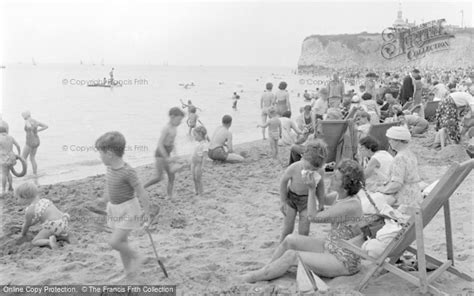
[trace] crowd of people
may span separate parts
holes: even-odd
[[[280,182],[281,210],[284,216],[284,222],[280,243],[269,263],[262,268],[244,275],[243,279],[248,283],[279,278],[300,260],[318,275],[329,277],[350,275],[359,271],[360,259],[356,254],[335,244],[336,239],[352,239],[361,233],[356,221],[361,221],[361,216],[378,213],[382,209],[394,209],[399,217],[407,217],[422,203],[422,192],[417,157],[409,145],[413,137],[418,137],[427,132],[432,121],[437,132],[432,148],[443,147],[448,143],[460,144],[461,136],[468,135],[468,155],[473,148],[474,123],[471,118],[474,107],[473,69],[460,69],[452,71],[426,71],[423,76],[420,70],[414,69],[405,75],[386,72],[381,75],[371,72],[366,75],[365,81],[361,81],[358,90],[348,89],[344,82],[350,81],[349,86],[354,87],[361,75],[346,72],[345,76],[335,73],[325,87],[312,94],[305,89],[303,97],[307,105],[301,108],[299,116],[292,122],[289,115],[291,111],[289,102],[272,110],[277,105],[275,97],[272,93],[272,85],[268,84],[261,99],[262,117],[262,131],[264,140],[267,114],[277,113],[280,121],[280,138],[280,145],[291,145],[290,163],[284,172]],[[323,120],[339,120],[354,119],[359,143],[357,157],[353,160],[342,160],[337,166],[328,189],[324,188],[327,146],[322,140],[319,123]],[[391,151],[382,150],[380,140],[369,135],[370,126],[385,122],[399,123],[389,128],[385,134]],[[331,228],[325,240],[308,237],[310,223],[331,223]],[[381,254],[391,240],[364,243],[362,247],[371,254]],[[424,114],[429,102],[439,102],[433,114]],[[299,215],[298,234],[293,234],[296,215]],[[271,121],[276,122],[274,115],[269,115]]]
[[[284,170],[279,184],[280,194],[280,209],[284,217],[280,243],[268,265],[243,277],[245,281],[252,282],[278,278],[297,262],[298,256],[317,274],[330,277],[355,274],[360,268],[360,259],[356,254],[337,245],[336,240],[353,238],[360,233],[356,222],[365,214],[371,214],[389,205],[403,214],[409,214],[408,208],[419,206],[422,198],[416,155],[410,149],[409,144],[413,137],[421,135],[429,129],[429,120],[434,120],[437,134],[433,147],[444,147],[448,142],[459,143],[466,134],[473,139],[474,127],[471,117],[474,106],[472,81],[465,70],[446,72],[427,71],[423,74],[415,68],[406,76],[386,72],[381,76],[373,72],[367,74],[364,82],[356,91],[345,86],[344,81],[361,77],[349,71],[334,74],[326,87],[320,89],[316,95],[305,95],[306,104],[293,121],[287,82],[281,82],[274,94],[272,83],[267,83],[260,100],[262,138],[269,141],[272,158],[279,159],[279,145],[291,146],[289,165]],[[128,245],[129,232],[153,218],[146,189],[160,182],[167,175],[167,197],[173,198],[174,181],[179,167],[171,157],[178,129],[186,115],[183,109],[188,108],[187,123],[196,145],[190,161],[196,195],[203,195],[203,173],[204,159],[232,163],[244,162],[245,158],[234,151],[231,128],[233,118],[229,115],[223,115],[220,125],[210,137],[199,119],[197,108],[189,101],[181,106],[169,109],[169,121],[162,130],[154,155],[156,176],[142,185],[135,170],[123,160],[126,140],[120,132],[109,132],[99,137],[95,144],[103,164],[107,167],[105,196],[101,202],[106,205],[108,225],[114,230],[108,244],[120,254],[127,276],[133,276],[143,261],[139,254]],[[26,183],[17,188],[16,195],[28,205],[21,237],[25,237],[31,225],[42,222],[42,229],[33,240],[33,245],[57,247],[56,239],[67,236],[69,215],[60,211],[51,201],[39,197],[36,184]],[[357,125],[358,149],[357,158],[340,161],[331,175],[329,188],[325,188],[326,169],[329,147],[321,138],[320,120],[340,120],[353,119]],[[0,162],[2,166],[2,185],[5,193],[7,180],[12,191],[10,172],[20,154],[20,146],[8,133],[8,123],[0,121]],[[30,112],[24,112],[26,143],[21,157],[30,159],[34,175],[38,172],[35,156],[40,143],[38,134],[49,126],[31,118]],[[371,125],[395,121],[400,124],[387,129],[386,135],[392,151],[381,150],[380,140],[367,134]],[[331,227],[326,239],[308,238],[311,223],[330,223]],[[423,112],[428,102],[440,101],[433,118]],[[297,215],[298,217],[298,234],[293,234]],[[13,145],[18,149],[18,156],[13,151]]]

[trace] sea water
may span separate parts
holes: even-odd
[[[314,90],[316,86],[301,80],[314,79],[294,75],[292,68],[250,67],[211,67],[199,66],[189,67],[167,66],[115,66],[114,79],[122,82],[123,86],[111,88],[87,87],[87,83],[108,78],[112,66],[92,65],[7,65],[7,69],[0,69],[2,84],[2,117],[10,125],[10,133],[23,148],[25,142],[24,121],[20,113],[29,109],[33,118],[49,126],[47,130],[39,133],[41,144],[37,153],[39,184],[49,184],[104,173],[105,169],[94,146],[95,140],[104,133],[110,131],[120,131],[128,141],[124,159],[133,167],[154,162],[154,154],[161,131],[168,121],[168,112],[171,107],[181,106],[180,99],[185,102],[189,99],[203,111],[198,111],[199,118],[211,134],[221,123],[222,116],[229,113],[233,118],[232,132],[235,144],[261,139],[261,130],[255,127],[261,122],[260,99],[266,82],[273,82],[275,92],[280,81],[287,81],[294,119],[298,114],[298,108],[305,104],[302,97],[304,89]],[[193,152],[193,140],[187,136],[188,127],[184,119],[176,140],[176,155],[185,155]],[[240,97],[237,110],[232,109],[232,92],[237,92]],[[31,178],[31,168],[28,174],[23,180]],[[186,88],[182,86],[192,83],[194,87]]]

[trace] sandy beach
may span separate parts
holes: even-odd
[[[133,284],[168,284],[177,285],[178,295],[199,295],[216,292],[238,295],[247,292],[252,292],[256,295],[276,295],[280,293],[296,294],[295,269],[276,281],[242,284],[237,281],[237,276],[261,267],[270,260],[271,255],[278,243],[283,219],[279,209],[279,178],[284,168],[269,157],[268,142],[256,141],[238,146],[237,151],[246,153],[246,162],[241,164],[225,164],[206,161],[203,174],[205,195],[198,197],[194,195],[192,177],[188,168],[177,174],[174,199],[165,196],[165,182],[150,188],[149,193],[152,204],[162,207],[157,223],[152,228],[152,234],[158,250],[170,276],[167,280],[158,266],[148,237],[143,230],[133,232],[130,238],[132,246],[148,258],[140,275]],[[0,238],[0,285],[69,284],[108,284],[108,279],[123,269],[117,252],[113,251],[107,243],[109,234],[104,217],[87,209],[104,191],[104,175],[99,175],[80,180],[40,187],[41,197],[49,198],[63,211],[68,212],[72,218],[71,229],[72,237],[71,242],[54,251],[48,248],[37,248],[28,243],[16,246],[15,239],[19,236],[25,210],[9,195],[0,200],[3,204],[1,224],[3,232]],[[451,214],[454,243],[455,265],[473,273],[472,209],[473,205],[474,175],[472,172],[451,198]],[[412,148],[418,157],[420,171],[423,181],[427,184],[442,176],[452,162],[468,160],[462,146],[449,146],[440,152],[423,146],[431,143],[434,133],[431,128],[425,137],[413,139]],[[385,274],[372,281],[362,293],[369,295],[417,295],[412,292],[416,288],[392,274]],[[425,245],[428,252],[441,259],[446,257],[443,214],[441,210],[425,230]],[[472,284],[445,272],[434,284],[451,295],[472,291]],[[357,285],[367,269],[368,263],[363,261],[362,271],[353,276],[325,280],[333,290],[333,295],[347,293]],[[143,183],[154,175],[154,166],[150,164],[136,169]],[[329,224],[311,224],[311,236],[325,237]],[[286,164],[290,149],[280,147],[280,162]],[[37,224],[30,232],[30,240],[39,228]]]

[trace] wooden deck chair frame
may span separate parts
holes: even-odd
[[[361,110],[358,108],[354,107],[352,108],[351,108],[349,112],[344,119],[347,120],[347,119],[351,119],[355,118],[356,113]]]
[[[387,122],[389,123],[372,124],[370,127],[368,132],[368,136],[370,136],[374,138],[379,142],[380,146],[380,150],[388,150],[389,146],[388,138],[386,136],[386,132],[390,127],[399,125],[399,122]]]
[[[436,111],[439,105],[440,101],[430,101],[432,102],[427,102],[424,111],[425,119],[429,121],[431,121],[435,118],[436,114]]]
[[[321,134],[320,133],[320,137],[325,141],[328,146],[328,156],[326,162],[328,163],[333,161],[337,164],[341,158],[343,150],[344,136],[348,127],[349,123],[347,120],[323,120],[319,121]]]
[[[410,114],[412,114],[416,112],[417,113],[419,113],[419,110],[421,110],[421,108],[424,108],[423,105],[420,104],[420,105],[413,106],[409,111],[410,111]]]
[[[397,235],[390,243],[379,258],[373,258],[360,248],[351,242],[344,240],[338,240],[337,242],[340,246],[353,252],[365,259],[370,261],[375,264],[364,277],[357,288],[360,291],[366,286],[371,278],[379,271],[386,270],[398,276],[419,287],[422,293],[431,292],[436,294],[447,295],[432,285],[432,282],[437,278],[445,271],[450,272],[465,280],[472,282],[473,278],[469,274],[454,267],[454,261],[449,198],[468,175],[474,167],[474,158],[461,164],[455,163],[449,169],[443,176],[427,197],[423,201],[420,208],[412,215],[407,223]],[[425,254],[423,236],[423,229],[432,219],[441,208],[444,207],[445,228],[447,252],[447,261],[443,262],[431,256]],[[415,276],[395,266],[395,262],[400,258],[405,250],[417,255],[418,263],[418,276]],[[426,261],[433,264],[438,267],[433,273],[428,276],[426,270]],[[416,240],[417,249],[410,246]],[[389,257],[389,261],[385,260]]]

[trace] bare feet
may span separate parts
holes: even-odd
[[[53,250],[56,249],[58,249],[58,246],[56,238],[54,235],[51,235],[49,238],[49,242],[50,246]]]

